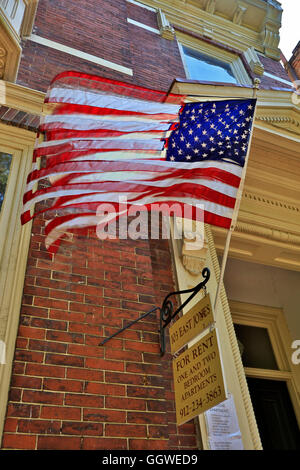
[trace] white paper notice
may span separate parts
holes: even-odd
[[[216,406],[205,412],[205,416],[207,427],[209,446],[211,450],[242,450],[244,449],[241,436],[233,396],[230,394],[228,399]]]

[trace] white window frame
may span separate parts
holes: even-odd
[[[2,435],[6,412],[9,389],[18,327],[28,252],[31,234],[31,222],[22,226],[20,220],[23,203],[23,197],[27,176],[30,171],[32,163],[32,156],[36,134],[27,130],[0,123],[0,150],[12,155],[12,159],[3,202],[0,215],[0,340],[5,343],[5,363],[0,365],[0,444]]]

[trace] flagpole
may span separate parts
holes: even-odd
[[[257,105],[254,111],[252,127],[246,156],[244,165],[241,177],[241,181],[238,190],[234,209],[230,227],[227,234],[224,250],[217,289],[214,304],[214,310],[216,316],[216,309],[218,301],[220,296],[221,288],[223,282],[224,274],[229,252],[229,248],[232,234],[235,229],[237,221],[238,214],[241,202],[242,196],[245,180],[246,171],[247,169],[250,151],[253,134],[256,111]],[[253,98],[256,98],[259,87],[260,80],[257,77],[254,81],[253,94]]]

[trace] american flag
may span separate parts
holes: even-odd
[[[21,220],[25,223],[43,212],[48,212],[50,216],[45,228],[47,250],[55,253],[65,232],[98,226],[97,207],[102,203],[118,204],[120,194],[127,197],[126,211],[133,206],[143,206],[150,210],[153,203],[200,205],[204,205],[204,222],[222,227],[229,228],[249,144],[256,99],[239,99],[184,103],[186,96],[169,94],[117,81],[75,72],[66,72],[57,76],[52,82],[47,94],[46,101],[52,112],[42,118],[40,129],[46,138],[34,149],[32,170],[28,177]],[[47,207],[40,208],[37,203],[47,201]],[[47,180],[43,187],[34,188]]]

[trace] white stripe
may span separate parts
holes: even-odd
[[[123,121],[129,121],[149,123],[162,122],[178,122],[178,116],[176,116],[171,120],[168,118],[156,118],[155,115],[149,117],[141,115],[107,115],[97,115],[82,113],[75,113],[73,114],[54,114],[43,116],[41,118],[41,124],[50,123],[58,121],[60,122],[67,123],[76,119],[86,119],[96,121],[109,120],[118,122]]]
[[[42,142],[35,148],[45,148],[58,145],[63,144],[70,142],[82,142],[91,141],[95,142],[112,141],[111,142],[124,140],[125,141],[147,141],[147,142],[160,140],[164,135],[165,137],[165,132],[161,131],[160,133],[153,134],[149,134],[145,132],[132,132],[129,134],[123,134],[119,136],[99,137],[73,137],[71,138],[54,140]]]
[[[160,139],[137,140],[120,140],[105,139],[97,141],[97,148],[102,149],[135,150],[158,150],[162,151],[164,143]],[[56,144],[60,143],[61,144],[69,142],[73,142],[73,150],[87,150],[95,148],[94,144],[96,139],[83,140],[69,139],[64,141],[56,141]],[[53,154],[57,155],[61,153],[61,150],[57,150],[59,151]],[[52,145],[49,145],[50,150]]]
[[[117,64],[98,57],[73,48],[39,36],[35,34],[31,34],[29,40],[47,47],[57,50],[59,50],[65,53],[79,58],[87,61],[92,62],[128,75],[133,76],[133,70],[129,68]]]
[[[147,114],[176,114],[179,112],[181,105],[177,105],[166,103],[161,103],[133,98],[121,97],[117,95],[109,95],[100,91],[96,93],[84,90],[77,90],[65,88],[52,88],[48,94],[50,102],[54,100],[60,102],[92,106],[111,109],[115,109],[121,111],[141,112]]]

